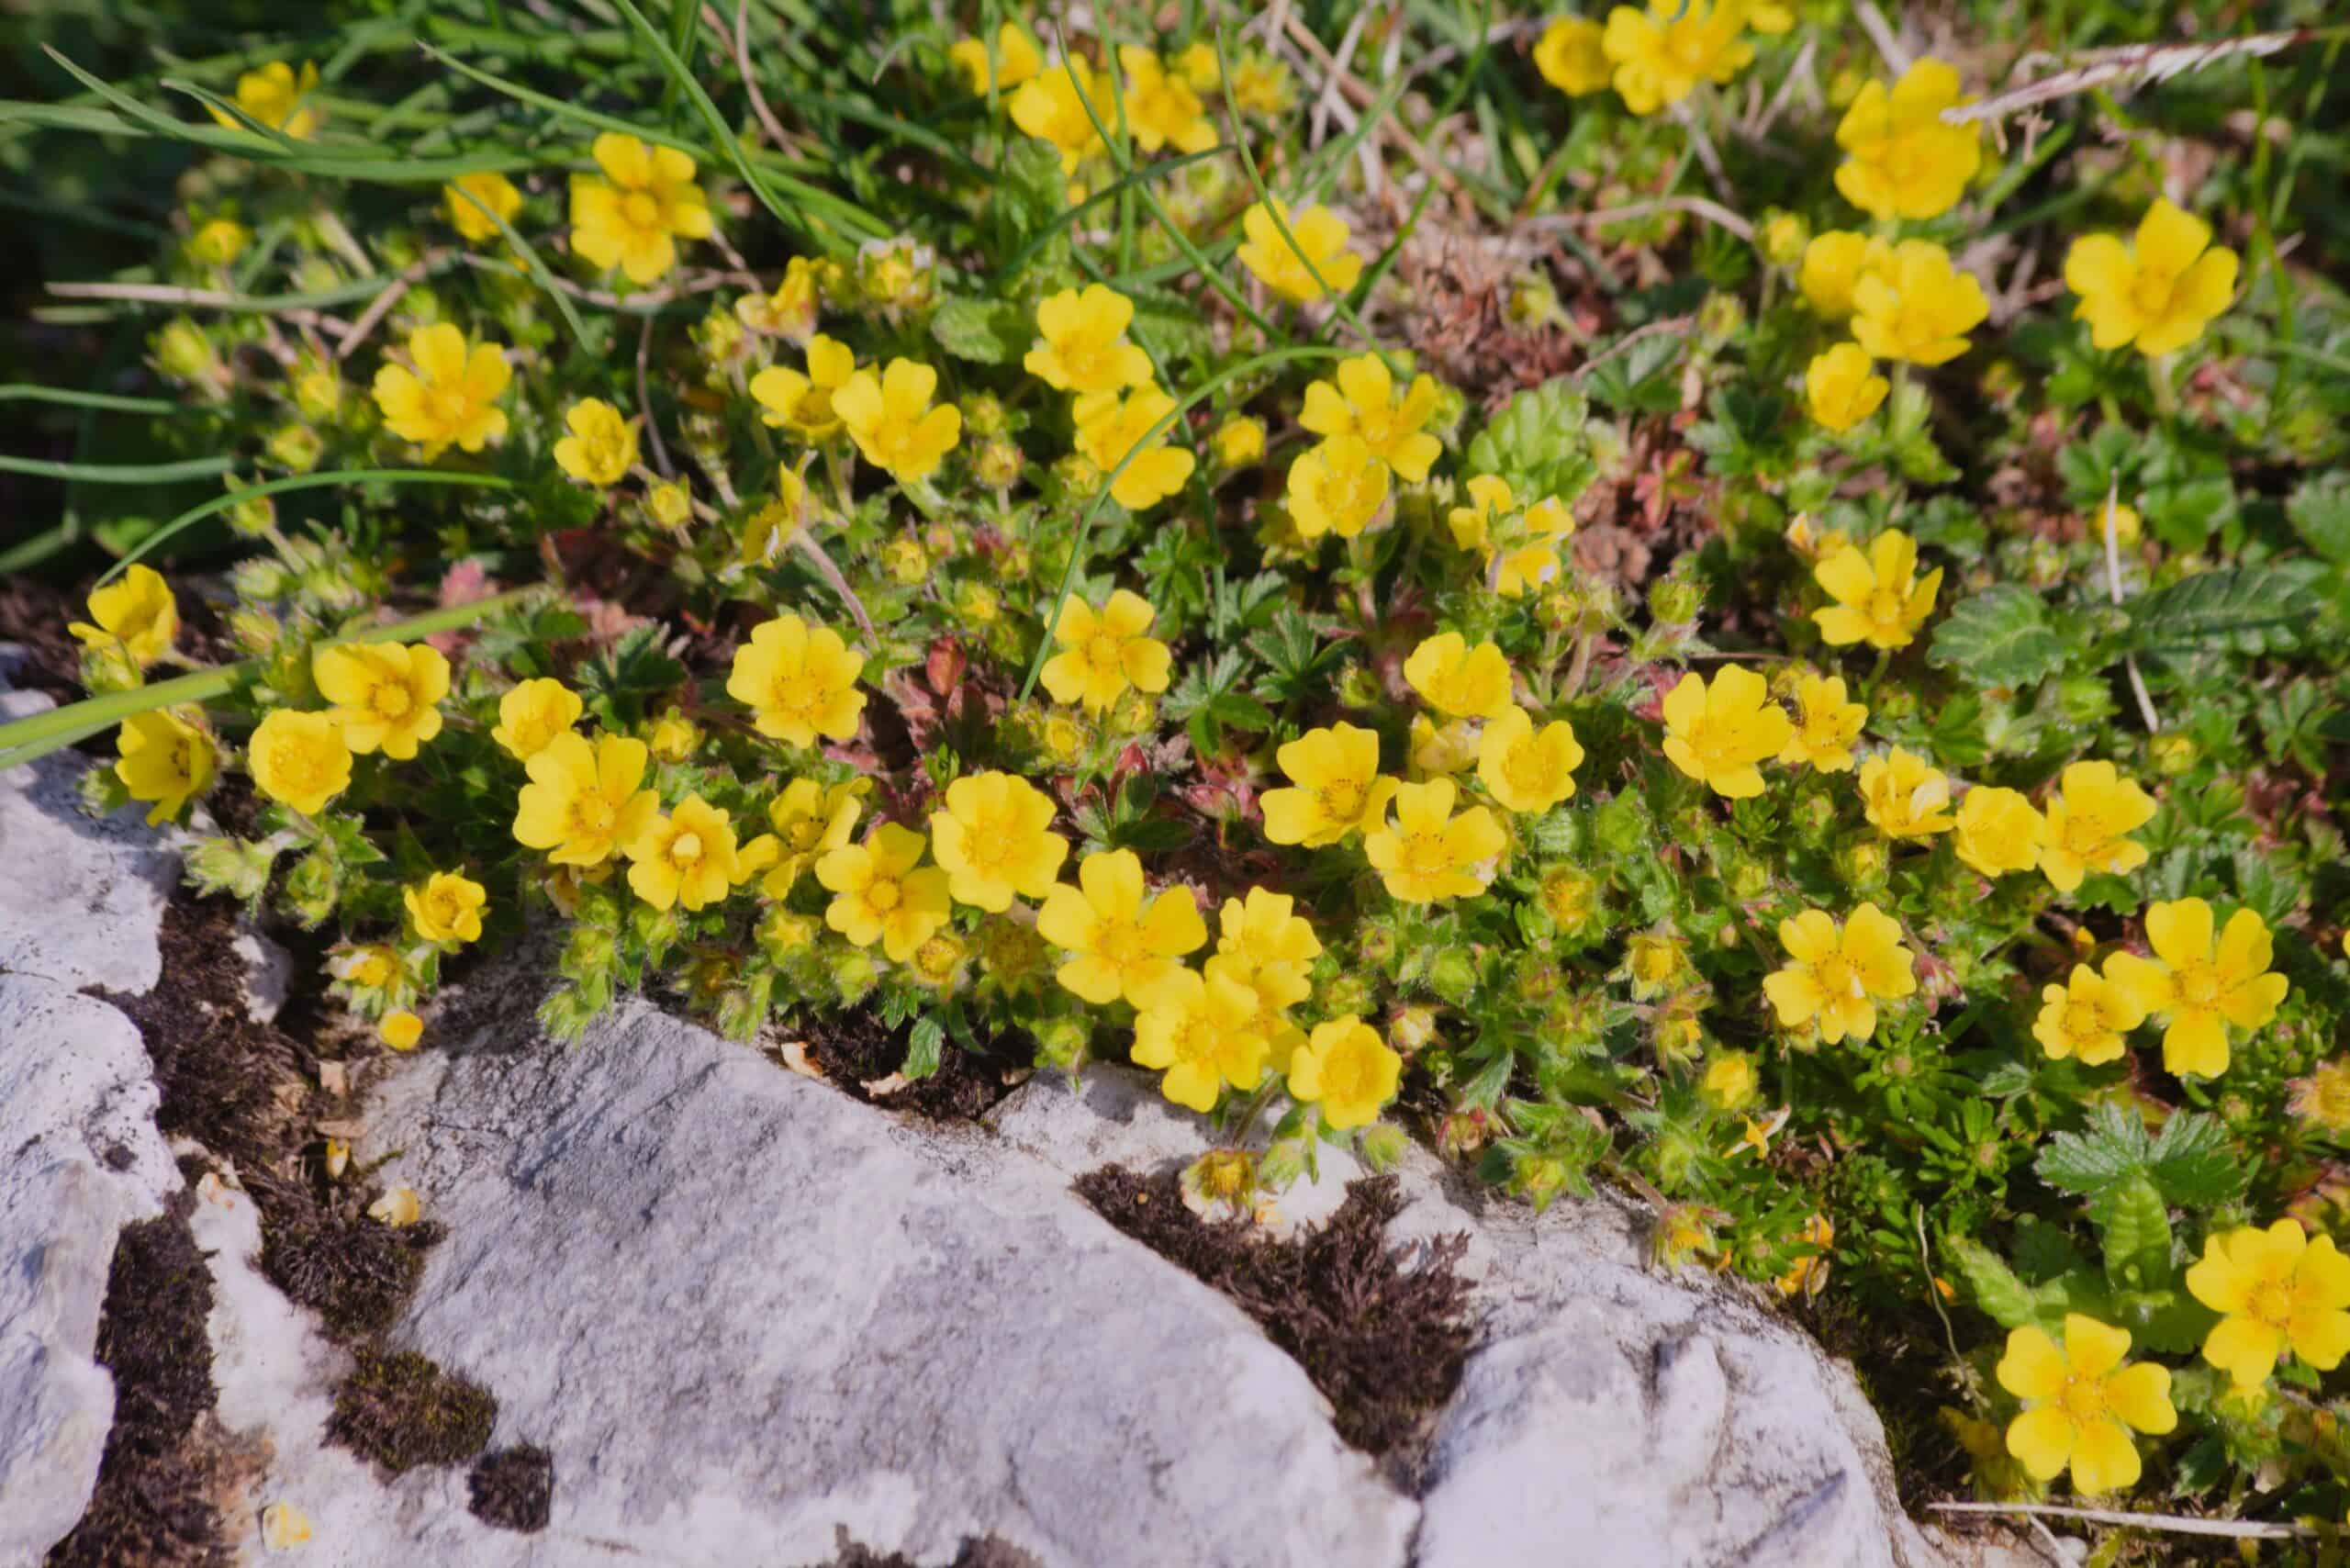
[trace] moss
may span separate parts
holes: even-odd
[[[419,1465],[455,1465],[473,1458],[487,1446],[498,1410],[496,1397],[477,1385],[443,1371],[427,1357],[413,1351],[386,1352],[366,1346],[358,1350],[356,1369],[338,1386],[327,1428],[328,1439],[369,1460],[395,1477]]]
[[[532,1534],[546,1528],[550,1520],[554,1474],[552,1456],[544,1450],[530,1445],[520,1445],[482,1455],[468,1475],[469,1512],[490,1526]]]
[[[1386,1456],[1422,1435],[1427,1418],[1451,1396],[1472,1338],[1468,1282],[1456,1272],[1466,1238],[1452,1236],[1417,1249],[1387,1246],[1384,1226],[1404,1206],[1393,1177],[1367,1178],[1350,1184],[1341,1207],[1323,1226],[1278,1241],[1243,1221],[1204,1222],[1185,1206],[1173,1171],[1147,1178],[1113,1164],[1079,1178],[1075,1190],[1113,1226],[1235,1300],[1302,1369],[1333,1406],[1337,1430],[1352,1447]]]
[[[73,1531],[52,1549],[46,1561],[50,1568],[85,1568],[134,1563],[160,1568],[209,1568],[231,1561],[218,1508],[218,1461],[201,1438],[201,1424],[217,1398],[207,1325],[213,1300],[211,1274],[188,1229],[194,1194],[183,1190],[162,1216],[125,1227],[117,1242],[95,1352],[117,1381],[116,1414],[90,1506]]]

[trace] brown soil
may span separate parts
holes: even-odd
[[[1473,1336],[1468,1282],[1455,1270],[1467,1240],[1457,1235],[1420,1249],[1388,1247],[1384,1227],[1404,1206],[1393,1177],[1365,1178],[1350,1184],[1342,1206],[1323,1226],[1276,1241],[1244,1221],[1203,1222],[1184,1205],[1175,1172],[1147,1177],[1114,1164],[1079,1178],[1075,1190],[1112,1225],[1233,1299],[1294,1360],[1334,1406],[1336,1429],[1351,1446],[1377,1455],[1393,1456],[1423,1436],[1427,1419],[1451,1396]]]
[[[856,1099],[885,1109],[909,1111],[932,1121],[978,1121],[1007,1095],[1029,1069],[1031,1058],[1008,1047],[1012,1042],[998,1040],[987,1054],[974,1054],[951,1040],[944,1047],[937,1072],[879,1096],[863,1086],[890,1077],[903,1069],[909,1047],[909,1028],[887,1026],[867,1009],[862,1008],[818,1020],[806,1038],[810,1057],[829,1081]]]
[[[549,1524],[554,1477],[552,1456],[544,1450],[530,1445],[520,1445],[483,1455],[476,1463],[468,1476],[469,1511],[476,1518],[492,1526],[525,1533],[536,1533]]]
[[[69,622],[84,618],[83,602],[52,585],[28,575],[17,574],[0,581],[0,642],[17,643],[25,651],[24,662],[7,682],[17,689],[39,691],[62,705],[81,698],[79,645],[65,629]]]
[[[210,1273],[189,1232],[193,1192],[183,1190],[161,1216],[123,1228],[111,1266],[95,1353],[117,1381],[116,1413],[92,1501],[79,1524],[48,1553],[48,1568],[106,1568],[133,1563],[159,1568],[214,1568],[232,1561],[216,1502],[221,1493],[220,1456],[201,1436],[216,1397],[207,1323],[213,1299]]]

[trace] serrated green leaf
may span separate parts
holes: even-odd
[[[1934,665],[1955,669],[1977,687],[2016,688],[2032,685],[2062,671],[2065,659],[2065,643],[2040,595],[2014,584],[1998,585],[1959,602],[1935,631],[1929,657]]]
[[[2183,1112],[2170,1117],[2146,1152],[2146,1169],[2151,1180],[2169,1202],[2184,1208],[2204,1208],[2230,1202],[2241,1194],[2250,1177],[2220,1118],[2210,1114]]]
[[[1944,1242],[1944,1249],[1967,1285],[1975,1304],[2003,1328],[2021,1327],[2037,1320],[2039,1305],[2031,1290],[1990,1249],[1969,1238],[1958,1238]]]
[[[985,364],[1013,364],[1023,353],[1031,337],[1024,314],[1011,301],[949,298],[941,303],[930,320],[931,335],[947,353],[958,358]]]
[[[2350,475],[2335,473],[2307,480],[2297,487],[2286,502],[2286,512],[2296,530],[2316,553],[2339,566],[2350,566]]]
[[[1516,394],[1470,442],[1466,455],[1470,473],[1497,475],[1508,482],[1521,503],[1529,504],[1552,495],[1570,507],[1596,476],[1597,469],[1588,452],[1589,407],[1583,396],[1563,376]]]
[[[2104,1193],[2091,1211],[2100,1228],[2106,1278],[2119,1289],[2144,1292],[2160,1289],[2167,1284],[2171,1270],[2172,1234],[2163,1196],[2149,1178],[2140,1174]]]
[[[2146,1170],[2150,1143],[2142,1121],[2127,1109],[2105,1103],[2096,1108],[2086,1131],[2054,1135],[2036,1160],[2034,1168],[2042,1180],[2065,1191],[2093,1199]]]
[[[2130,646],[2141,653],[2210,650],[2225,647],[2249,653],[2283,651],[2295,645],[2315,606],[2301,572],[2279,566],[2254,566],[2213,571],[2193,576],[2130,603]]]
[[[910,1032],[908,1054],[901,1071],[906,1079],[919,1081],[934,1075],[941,1065],[946,1035],[946,1027],[936,1014],[925,1014],[914,1021]]]

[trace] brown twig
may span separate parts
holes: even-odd
[[[731,36],[713,6],[703,7],[704,20],[732,54],[756,118],[779,152],[790,151],[789,140],[757,86],[749,53],[748,0],[737,0],[735,27]]]
[[[417,282],[437,266],[447,252],[436,251],[428,252],[396,275],[391,282],[352,323],[337,343],[333,356],[339,361],[347,359]]]
[[[650,338],[656,317],[649,314],[644,317],[635,358],[636,387],[639,411],[649,437],[655,465],[665,478],[674,478],[675,473],[650,404],[648,367]]]

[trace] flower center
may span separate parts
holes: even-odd
[[[428,394],[427,405],[432,418],[441,424],[451,427],[461,425],[471,416],[472,404],[462,386],[448,386],[432,388]]]
[[[2101,847],[2109,835],[2099,816],[2092,812],[2073,810],[2068,812],[2062,839],[2066,849],[2077,855],[2087,856]]]
[[[2216,965],[2199,959],[2181,966],[2177,972],[2175,982],[2177,993],[2188,1005],[2199,1009],[2212,1007],[2226,988]]]
[[[1090,637],[1085,644],[1084,655],[1087,664],[1097,671],[1113,672],[1120,667],[1124,640],[1105,631]]]
[[[1906,604],[1904,597],[1891,588],[1880,587],[1871,594],[1867,606],[1867,613],[1872,622],[1880,626],[1898,627],[1903,622]]]
[[[2107,1417],[2107,1403],[2102,1379],[2070,1376],[2056,1402],[2076,1428],[2086,1428]]]
[[[2068,1002],[2064,1014],[2064,1029],[2068,1037],[2077,1042],[2094,1038],[2104,1032],[2102,1016],[2096,1005],[2089,1002],[2076,1000]]]
[[[673,863],[682,868],[689,868],[697,865],[703,857],[704,846],[699,834],[691,832],[678,834],[671,843],[670,857]]]
[[[812,715],[822,705],[824,689],[822,679],[807,670],[778,671],[772,683],[771,697],[773,706],[785,713],[802,716]]]
[[[806,853],[813,850],[822,839],[824,824],[821,819],[811,815],[795,823],[786,831],[787,840],[796,853]]]
[[[1122,971],[1134,966],[1147,956],[1139,924],[1136,922],[1105,918],[1097,923],[1094,950],[1105,962]]]
[[[1532,736],[1510,747],[1505,758],[1503,771],[1515,789],[1530,794],[1547,792],[1550,784],[1550,770],[1545,765],[1541,749]]]
[[[1812,966],[1815,981],[1830,999],[1860,1001],[1865,994],[1857,971],[1849,959],[1841,954],[1830,954]]]
[[[1367,786],[1363,781],[1351,778],[1340,778],[1323,785],[1316,792],[1316,799],[1325,816],[1334,823],[1351,823],[1360,819],[1366,801]]]
[[[624,218],[631,226],[640,229],[650,229],[657,226],[660,218],[660,207],[656,199],[647,192],[638,191],[631,193],[622,199],[621,207]]]
[[[288,780],[297,792],[308,793],[318,788],[324,780],[326,769],[322,757],[308,748],[295,744],[278,745],[274,754],[274,770]]]
[[[1434,876],[1449,869],[1450,861],[1442,834],[1422,832],[1404,834],[1400,860],[1401,867],[1406,873],[1422,876]]]
[[[376,685],[369,694],[369,706],[374,712],[386,720],[396,720],[409,712],[413,705],[411,694],[405,687],[396,682],[387,681]]]
[[[2142,266],[2131,289],[2132,302],[2139,312],[2146,317],[2159,319],[2170,314],[2175,289],[2175,277],[2163,269]]]
[[[2247,1294],[2245,1314],[2260,1322],[2277,1328],[2284,1328],[2292,1316],[2293,1305],[2291,1287],[2284,1279],[2271,1278],[2256,1283]]]
[[[867,890],[866,900],[872,909],[885,914],[898,908],[903,900],[900,882],[893,879],[881,879],[874,881]]]
[[[617,813],[613,804],[599,790],[589,789],[576,796],[572,802],[572,816],[576,836],[594,838],[608,835],[615,824]]]

